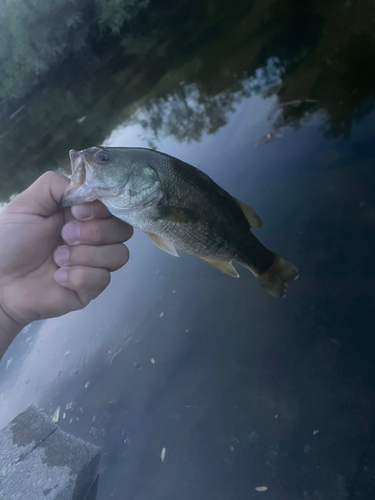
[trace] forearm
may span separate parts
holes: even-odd
[[[21,330],[22,326],[11,318],[4,310],[0,305],[0,361],[4,354],[17,335]]]

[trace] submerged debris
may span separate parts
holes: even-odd
[[[278,131],[274,131],[276,132],[271,132],[265,135],[260,138],[257,144],[257,146],[260,146],[267,143],[271,142],[277,138],[283,137],[282,136],[282,134]]]
[[[259,486],[254,489],[259,492],[264,492],[268,490],[269,489],[265,486]]]
[[[52,421],[56,423],[57,421],[58,423],[60,412],[60,407],[58,407],[55,411],[52,417]]]

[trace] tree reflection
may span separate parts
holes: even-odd
[[[152,132],[152,141],[156,141],[162,136],[172,136],[179,141],[200,141],[203,135],[214,133],[227,123],[228,116],[234,111],[236,104],[240,103],[243,99],[259,93],[262,89],[280,80],[280,69],[277,60],[271,59],[264,68],[260,68],[253,77],[248,78],[245,74],[242,78],[232,75],[231,82],[226,78],[226,88],[214,95],[210,95],[203,85],[192,84],[180,84],[176,90],[163,97],[152,97],[130,118],[129,123],[140,123],[148,132]]]
[[[374,25],[375,4],[369,0],[344,3],[333,1],[303,2],[278,0],[273,2],[236,0],[230,4],[215,0],[203,4],[197,0],[148,5],[146,1],[123,0],[119,2],[80,2],[80,8],[74,12],[75,2],[56,1],[48,19],[27,52],[22,52],[43,11],[37,1],[30,3],[18,1],[14,5],[13,18],[4,11],[1,24],[8,27],[0,43],[1,94],[3,98],[0,115],[0,200],[21,189],[47,168],[67,168],[67,150],[102,143],[115,127],[125,123],[138,121],[151,135],[151,146],[162,136],[171,135],[180,141],[199,141],[204,134],[214,133],[227,123],[228,117],[242,99],[254,94],[274,95],[279,103],[276,112],[270,118],[270,130],[263,143],[277,138],[285,127],[298,128],[316,111],[323,111],[326,121],[325,132],[329,135],[349,135],[353,122],[360,119],[372,110],[374,101],[375,51]],[[47,44],[49,30],[54,30],[54,22],[61,19],[65,22],[53,34],[51,44]],[[76,37],[82,37],[74,43],[74,50],[69,48]],[[22,10],[29,13],[27,22]],[[21,59],[28,54],[25,66]]]

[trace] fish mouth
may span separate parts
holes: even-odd
[[[98,194],[93,185],[93,173],[92,169],[85,160],[85,156],[83,151],[76,151],[72,149],[69,154],[72,172],[71,181],[69,185],[64,192],[59,202],[65,207],[67,207],[83,203],[93,201],[99,198]]]
[[[86,179],[86,167],[83,152],[78,152],[73,149],[69,151],[69,155],[72,173],[72,180],[79,183],[83,184]]]

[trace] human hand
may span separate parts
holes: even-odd
[[[62,208],[59,203],[62,194],[69,183],[69,179],[54,172],[47,172],[26,190],[17,196],[8,204],[0,215],[0,330],[11,336],[17,334],[20,329],[31,321],[59,316],[84,307],[104,290],[110,281],[110,272],[118,269],[126,263],[129,256],[128,249],[122,243],[132,236],[133,230],[131,226],[113,217],[101,203],[97,201],[69,208]]]

